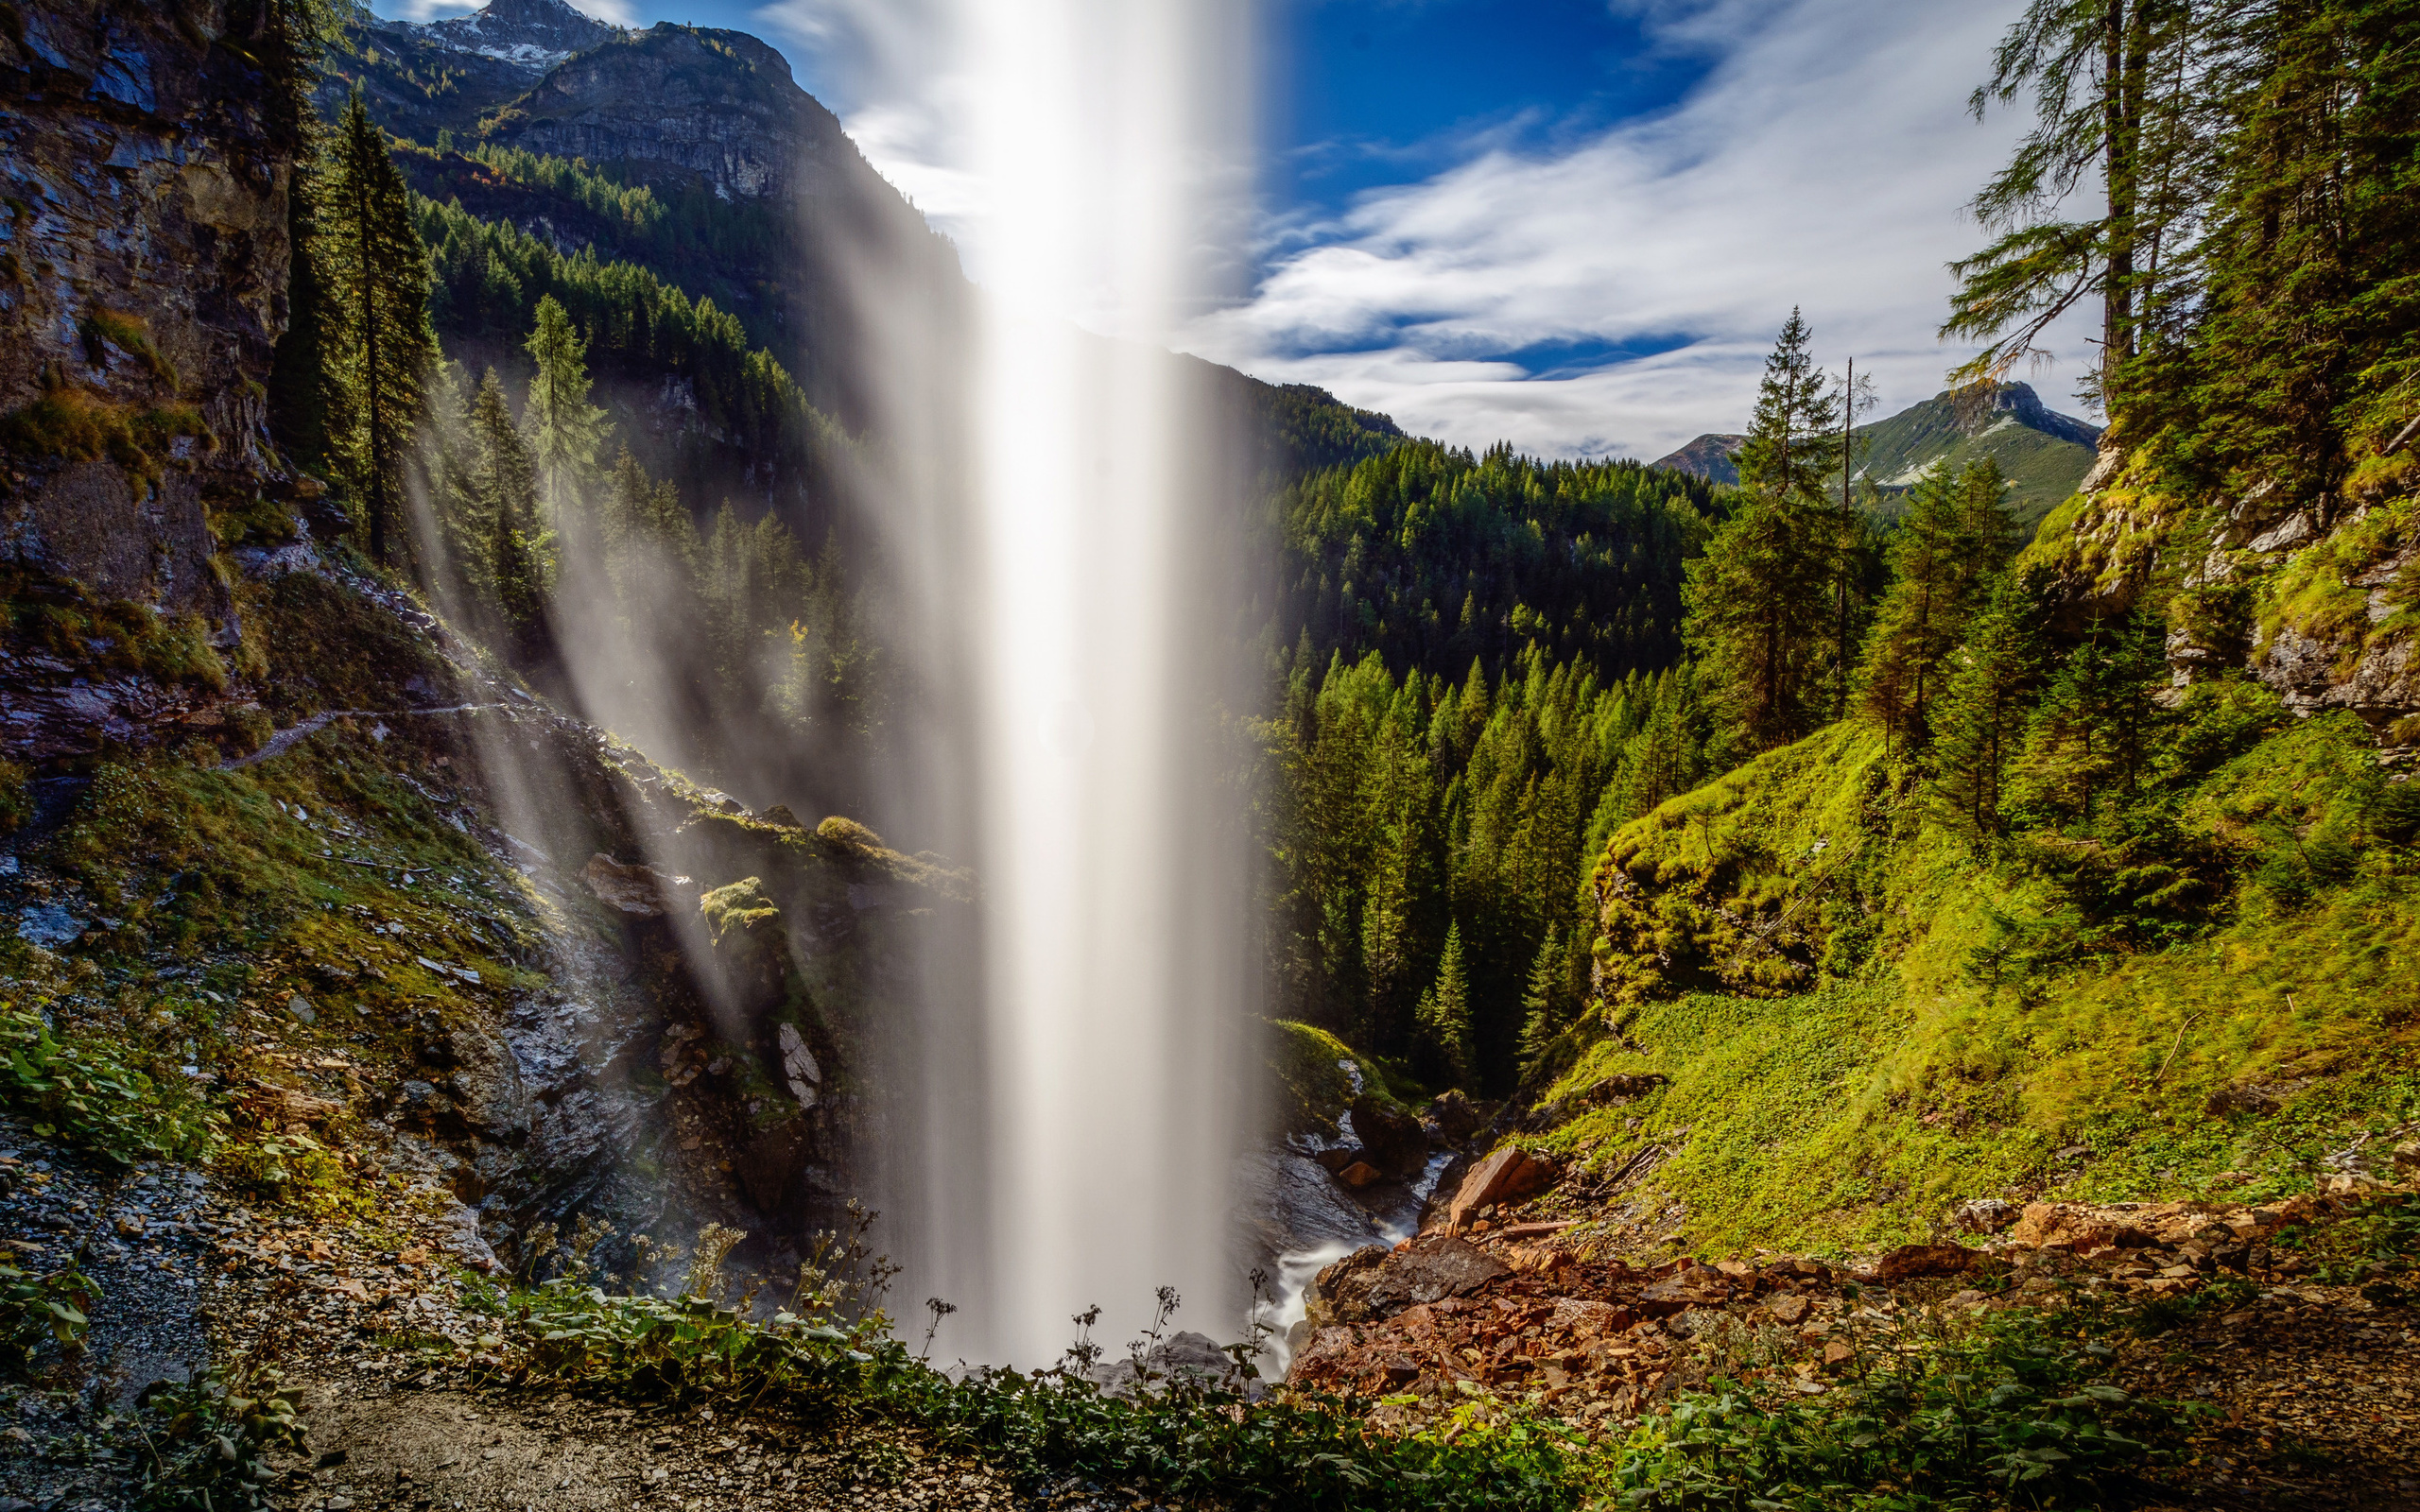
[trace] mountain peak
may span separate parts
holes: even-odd
[[[1705,433],[1651,465],[1657,468],[1687,472],[1719,484],[1736,484],[1740,480],[1735,462],[1736,454],[1746,438],[1743,435],[1721,433]]]
[[[617,33],[615,28],[590,16],[562,0],[492,0],[484,9],[468,15],[423,24],[404,24],[440,45],[509,63],[533,73],[553,67],[575,54],[601,44]]]

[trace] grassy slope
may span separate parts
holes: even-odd
[[[2191,788],[2179,806],[2186,833],[2226,858],[2231,889],[2202,924],[2167,941],[2066,962],[2006,949],[2057,909],[2050,885],[2013,862],[1987,863],[1921,815],[1921,798],[1896,783],[1875,735],[1839,726],[1666,804],[1613,836],[1599,878],[1622,878],[1599,951],[1621,1031],[1575,1030],[1577,1060],[1541,1101],[1564,1098],[1617,1071],[1660,1071],[1673,1083],[1643,1101],[1582,1114],[1539,1141],[1609,1173],[1656,1146],[1672,1149],[1624,1199],[1639,1230],[1709,1247],[1769,1245],[1836,1251],[1920,1237],[1959,1200],[1984,1195],[2162,1198],[2307,1189],[2325,1153],[2420,1112],[2420,986],[2407,963],[2420,956],[2420,907],[2408,850],[2375,843],[2314,887],[2279,860],[2343,829],[2372,750],[2358,721],[2338,716],[2282,726]]]
[[[1939,397],[1858,431],[1869,449],[1862,459],[1867,475],[1889,486],[1912,485],[1923,467],[1939,466],[1952,472],[1987,456],[1996,460],[2010,482],[2009,503],[2021,529],[2031,530],[2076,489],[2095,461],[2093,448],[2035,430],[2004,414],[1979,434],[1970,436],[1959,423],[1953,404]]]

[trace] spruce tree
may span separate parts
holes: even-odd
[[[1952,477],[1937,470],[1918,482],[1890,543],[1889,556],[1893,577],[1869,637],[1860,672],[1860,703],[1864,713],[1884,730],[1887,744],[1906,753],[1923,752],[1931,740],[1933,709],[1943,693],[1952,659],[1980,585],[1980,571],[2005,558],[2008,532],[2004,478],[1988,458]]]
[[[369,514],[369,547],[372,558],[385,563],[406,495],[404,471],[425,410],[427,376],[437,352],[427,315],[429,278],[427,256],[412,219],[406,186],[357,89],[350,97],[328,143],[318,220],[332,318],[326,338],[327,365],[342,403],[332,406],[330,436],[344,452],[350,480]]]
[[[1931,790],[1939,812],[1956,829],[1979,841],[2001,833],[2005,826],[2008,781],[2020,749],[2038,676],[2038,597],[2013,576],[2003,575],[1992,583],[1987,599],[1951,662],[1937,717]]]
[[[475,454],[473,480],[480,518],[485,527],[493,604],[503,629],[516,648],[526,651],[537,641],[543,626],[545,590],[542,561],[543,547],[535,523],[535,470],[529,452],[511,415],[499,376],[492,367],[484,374],[470,409],[469,426]]]
[[[1435,985],[1424,993],[1415,1010],[1421,1047],[1428,1061],[1456,1087],[1470,1088],[1473,1084],[1472,1021],[1460,921],[1450,925]]]
[[[1524,1015],[1520,1043],[1520,1064],[1524,1080],[1530,1080],[1567,1022],[1564,990],[1564,967],[1563,936],[1559,927],[1550,927],[1532,965],[1522,1001]]]
[[[1701,557],[1686,564],[1684,635],[1729,719],[1729,743],[1751,754],[1792,742],[1813,728],[1822,669],[1818,654],[1831,619],[1836,536],[1824,491],[1840,455],[1840,399],[1812,361],[1807,326],[1795,309],[1766,365],[1751,431],[1738,455],[1743,493]]]
[[[2136,793],[2148,770],[2154,736],[2164,713],[2153,697],[2165,673],[2164,638],[2155,618],[2139,609],[2121,617],[2096,623],[2057,665],[2029,720],[2024,748],[2010,784],[2011,803],[2053,822],[2079,823],[2088,829],[2106,816],[2110,803]]]
[[[525,346],[535,367],[525,401],[523,421],[539,481],[548,526],[560,532],[566,527],[566,507],[579,485],[592,468],[604,432],[603,411],[588,403],[590,382],[585,367],[586,342],[578,335],[563,305],[550,293],[540,300],[532,334]]]

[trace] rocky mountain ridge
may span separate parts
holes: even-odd
[[[1857,430],[1860,465],[1857,473],[1895,496],[1936,469],[1955,470],[1988,456],[1998,462],[2011,483],[2009,500],[2021,526],[2030,528],[2075,490],[2091,467],[2100,428],[2049,409],[2029,385],[2012,381],[1978,394],[1953,389]],[[1652,464],[1732,485],[1739,481],[1734,459],[1744,436],[1708,432]]]

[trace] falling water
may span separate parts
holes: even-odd
[[[991,1274],[988,1353],[1040,1364],[1067,1343],[1069,1314],[1100,1302],[1115,1344],[1149,1311],[1154,1287],[1175,1286],[1187,1301],[1180,1322],[1226,1338],[1237,1332],[1239,1279],[1228,1255],[1227,1182],[1236,1115],[1227,1055],[1237,1018],[1233,874],[1219,850],[1211,718],[1220,679],[1201,674],[1202,652],[1227,627],[1205,623],[1200,510],[1219,503],[1200,468],[1209,417],[1167,350],[1206,228],[1204,203],[1228,144],[1214,140],[1239,79],[1220,75],[1235,20],[1193,0],[966,0],[977,73],[976,134],[990,205],[975,271],[983,292],[975,488],[982,554],[976,596],[986,896],[991,1200],[981,1245]],[[1115,328],[1118,340],[1085,334],[1077,318]]]

